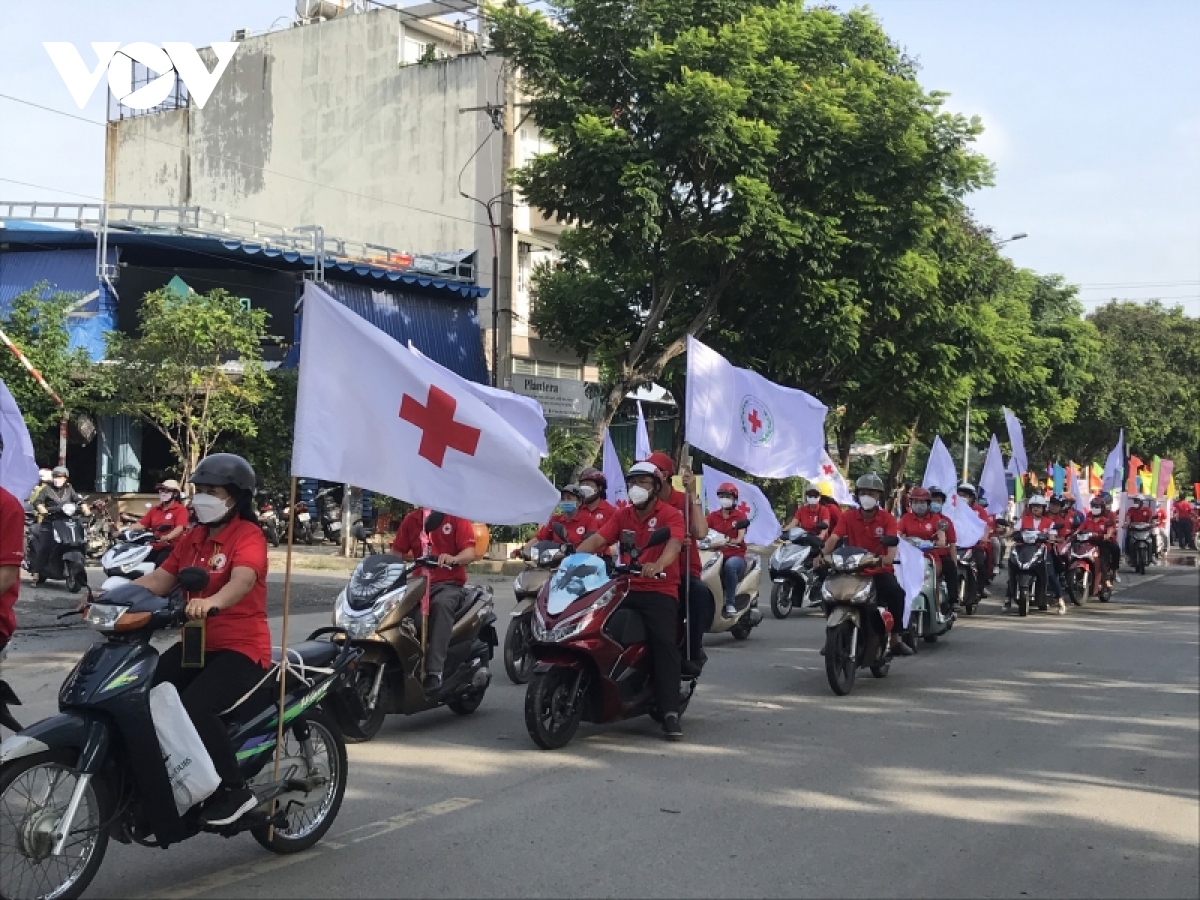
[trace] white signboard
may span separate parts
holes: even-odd
[[[542,376],[513,374],[512,379],[513,392],[536,399],[542,407],[547,418],[568,419],[581,419],[586,417],[590,408],[590,401],[586,399],[584,382],[577,380],[552,378]]]

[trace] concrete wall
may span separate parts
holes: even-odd
[[[460,196],[458,174],[471,159],[462,179],[462,190],[486,201],[498,192],[500,179],[500,136],[497,132],[473,161],[470,157],[492,128],[485,114],[459,110],[497,100],[499,58],[466,55],[425,65],[399,66],[400,25],[394,13],[382,10],[249,38],[243,42],[205,107],[125,120],[115,126],[108,163],[109,200],[115,202],[197,205],[286,226],[320,224],[330,234],[416,252],[479,249],[479,283],[491,286],[491,240],[482,206]],[[490,323],[490,299],[484,299],[480,323]]]

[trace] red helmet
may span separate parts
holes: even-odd
[[[580,474],[578,480],[581,485],[584,482],[593,482],[597,487],[599,499],[605,499],[607,490],[607,480],[602,470],[594,468],[586,468]]]
[[[717,495],[727,494],[732,496],[736,500],[739,496],[737,487],[733,483],[725,482],[720,485],[717,489]]]
[[[922,486],[916,486],[911,488],[908,494],[908,499],[910,504],[915,501],[925,501],[927,502],[931,500],[931,492],[926,488]]]
[[[646,461],[654,465],[667,479],[674,475],[675,468],[672,459],[665,453],[661,451],[657,451],[652,453],[647,457]]]

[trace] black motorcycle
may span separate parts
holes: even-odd
[[[340,545],[342,541],[342,529],[341,506],[332,494],[339,488],[330,487],[319,490],[314,498],[317,507],[321,526],[324,538],[334,544]]]
[[[42,541],[53,541],[45,563],[37,574],[39,584],[46,580],[63,580],[69,593],[77,593],[87,586],[85,563],[88,538],[79,507],[74,503],[67,503],[51,510],[46,516],[45,523],[49,528],[34,528],[34,560]]]
[[[100,867],[110,839],[162,849],[206,831],[228,837],[248,831],[264,847],[280,855],[302,851],[319,841],[332,825],[343,799],[349,766],[341,733],[322,707],[328,695],[345,692],[347,674],[361,652],[348,642],[312,640],[289,647],[283,744],[277,778],[273,763],[277,737],[278,667],[266,673],[260,687],[224,715],[243,775],[260,804],[230,826],[202,826],[198,804],[180,814],[151,714],[150,694],[159,656],[150,641],[155,632],[183,626],[185,601],[180,589],[163,599],[134,583],[106,592],[84,611],[87,622],[108,638],[90,647],[58,692],[60,713],[27,728],[0,744],[0,820],[4,823],[4,897],[79,897]],[[204,569],[190,568],[180,572],[181,589],[196,593],[209,579]]]
[[[958,548],[958,567],[960,575],[960,595],[958,599],[967,615],[973,615],[981,599],[983,580],[981,574],[977,568],[974,547]]]
[[[781,619],[786,618],[795,607],[812,607],[821,605],[821,589],[824,571],[814,568],[824,543],[820,535],[811,534],[803,528],[795,527],[783,532],[780,539],[782,543],[776,548],[769,559],[768,570],[773,585],[771,599],[772,612],[775,617]]]
[[[1036,603],[1039,610],[1045,611],[1048,607],[1048,566],[1053,564],[1047,548],[1049,537],[1046,533],[1032,530],[1014,531],[1012,548],[1009,558],[1009,599],[1016,601],[1018,613],[1022,617],[1027,616],[1031,604]]]

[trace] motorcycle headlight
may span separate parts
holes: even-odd
[[[828,601],[833,602],[834,598],[829,589],[827,582],[822,582],[821,589],[821,595],[823,599]]]
[[[344,628],[351,639],[362,639],[368,637],[376,632],[380,624],[398,605],[403,597],[406,589],[402,587],[386,594],[375,606],[356,615],[344,601],[345,589],[339,597],[335,619],[335,625]]]
[[[545,641],[549,639],[550,632],[547,630],[541,616],[540,611],[535,611],[532,621],[532,632],[535,639],[539,641]]]
[[[859,603],[866,602],[873,589],[873,581],[867,580],[855,593],[851,599],[851,603]]]
[[[101,631],[110,631],[114,629],[118,619],[128,610],[128,606],[92,603],[88,607],[85,620],[89,625]]]

